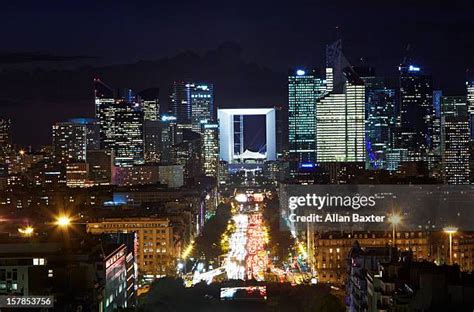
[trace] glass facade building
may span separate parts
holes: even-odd
[[[173,83],[173,92],[171,98],[172,113],[177,119],[177,123],[182,126],[187,126],[192,128],[192,130],[199,133],[201,130],[201,121],[209,121],[211,122],[215,120],[215,114],[213,88],[213,84],[186,82],[181,81]]]
[[[317,101],[316,109],[317,113],[316,124],[316,162],[365,162],[365,86],[363,82],[347,81],[344,87],[343,93],[336,93],[330,92]]]
[[[448,184],[469,184],[470,180],[470,156],[469,145],[470,141],[469,124],[469,117],[467,99],[465,96],[443,96],[441,104],[441,151],[444,182]]]
[[[99,119],[101,142],[101,148],[107,150],[113,150],[115,157],[114,163],[118,166],[128,166],[136,164],[144,164],[144,158],[143,125],[144,121],[143,112],[137,103],[121,102],[115,103],[103,103],[99,110]]]
[[[203,168],[203,172],[205,176],[213,177],[217,178],[219,165],[219,129],[218,124],[202,124],[202,146]]]
[[[409,157],[415,161],[427,161],[427,155],[433,146],[433,140],[435,112],[433,104],[433,98],[432,77],[422,73],[420,68],[412,65],[408,66],[404,65],[400,67],[400,125],[398,139],[398,147],[408,149]]]
[[[301,168],[314,166],[316,162],[316,101],[323,95],[326,90],[326,86],[324,80],[318,77],[315,70],[296,69],[289,72],[288,80],[288,129],[289,149],[290,171],[295,172]]]

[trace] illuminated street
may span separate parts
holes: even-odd
[[[259,205],[255,203],[253,197],[248,197],[244,194],[238,194],[235,199],[238,204],[235,205],[238,211],[232,218],[235,225],[235,230],[231,235],[229,241],[229,252],[226,257],[225,264],[224,264],[228,279],[232,279],[249,280],[254,279],[258,281],[263,281],[265,271],[268,265],[268,258],[266,248],[266,244],[268,241],[268,236],[266,228],[263,222],[262,214],[258,210]]]

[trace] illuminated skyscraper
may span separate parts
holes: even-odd
[[[197,177],[202,175],[202,136],[199,134],[188,129],[184,129],[181,142],[173,145],[171,150],[172,152],[172,163],[183,166],[184,172],[184,179],[186,184],[193,181]]]
[[[367,88],[366,92],[366,114],[367,118],[366,127],[366,137],[367,157],[369,168],[380,169],[386,168],[386,154],[389,149],[393,147],[394,137],[394,132],[396,124],[396,93],[394,89],[382,87],[383,88]]]
[[[144,133],[144,154],[145,162],[150,163],[159,162],[160,158],[161,131],[161,121],[157,120],[149,121],[151,120],[145,120],[143,125]]]
[[[326,89],[323,79],[317,77],[315,70],[298,69],[290,71],[288,79],[288,99],[289,103],[288,120],[288,130],[290,167],[290,171],[294,173],[302,168],[312,168],[316,162],[316,100],[322,96]]]
[[[95,104],[95,115],[98,120],[99,116],[99,110],[102,104],[109,103],[114,103],[115,99],[113,90],[98,78],[95,78],[93,81],[94,94]]]
[[[11,141],[11,123],[10,119],[0,118],[0,159],[1,161],[2,157],[10,151],[12,142]]]
[[[354,70],[364,82],[366,89],[366,104],[365,108],[366,120],[366,167],[370,169],[387,169],[387,154],[388,150],[393,148],[394,138],[394,133],[397,119],[396,114],[396,90],[387,88],[383,80],[375,75],[375,69],[372,67],[356,67]]]
[[[70,122],[58,122],[54,124],[52,128],[53,140],[53,151],[56,158],[57,162],[66,163],[82,162],[86,161],[87,143],[87,128],[85,124],[73,122],[69,121]]]
[[[441,101],[441,116],[448,117],[468,117],[468,105],[466,96],[442,96]]]
[[[474,71],[470,71],[468,77],[468,79],[466,83],[467,91],[467,96],[468,106],[470,125],[470,138],[474,143]]]
[[[202,124],[207,122],[212,123],[215,119],[215,112],[214,103],[213,86],[212,84],[199,83],[195,84],[189,84],[190,91],[192,115],[191,119],[192,123],[192,131],[200,133],[202,129]]]
[[[469,150],[469,118],[467,100],[466,96],[443,96],[441,103],[441,151],[444,182],[448,184],[469,184],[470,173],[469,164],[470,153]]]
[[[159,97],[159,88],[150,88],[144,90],[139,93],[140,104],[144,113],[144,121],[158,121],[160,112]]]
[[[202,151],[204,175],[217,178],[219,165],[219,129],[218,124],[202,124]]]
[[[136,164],[144,164],[143,124],[143,113],[138,104],[121,101],[116,103],[102,103],[99,112],[99,119],[101,142],[101,148],[107,150],[113,150],[115,158],[114,163],[119,166],[128,166]]]
[[[160,151],[160,161],[164,164],[168,164],[172,163],[172,146],[181,142],[182,140],[182,130],[177,128],[177,124],[176,117],[167,115],[161,116],[160,127],[160,143],[159,147]]]
[[[191,125],[191,115],[192,111],[191,110],[190,91],[188,87],[187,88],[188,83],[181,81],[175,81],[173,84],[173,89],[171,97],[171,107],[173,116],[175,116],[178,124],[187,125]]]
[[[342,93],[335,91],[330,92],[326,94],[317,101],[316,108],[316,162],[365,162],[365,86],[363,81],[355,74],[349,70],[345,70],[346,81],[343,86]]]
[[[470,180],[474,185],[474,70],[470,69],[467,73],[467,79],[466,83],[467,91],[467,97],[469,116],[470,143],[470,167],[471,175]]]
[[[433,105],[433,99],[432,76],[422,74],[420,67],[403,65],[400,68],[400,125],[398,137],[398,147],[407,149],[410,159],[416,161],[426,161],[428,154],[433,146],[433,126],[435,117],[435,113]]]
[[[69,119],[68,122],[74,123],[80,125],[84,125],[86,128],[86,149],[89,150],[96,150],[100,149],[100,129],[99,124],[96,119],[86,118],[72,118],[74,119]]]
[[[171,99],[172,109],[172,114],[176,116],[178,125],[190,128],[199,133],[201,130],[201,122],[206,121],[213,122],[215,119],[215,113],[213,89],[213,85],[205,83],[179,82],[174,82],[173,87],[173,91]]]

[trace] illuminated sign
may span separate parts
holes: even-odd
[[[296,71],[296,73],[298,76],[302,76],[305,75],[305,71],[300,69]]]
[[[218,124],[205,124],[204,127],[206,129],[216,129],[218,128]]]
[[[420,67],[415,67],[417,66],[410,65],[409,67],[409,71],[416,72],[420,71]]]
[[[174,116],[168,116],[164,115],[163,117],[162,115],[162,121],[166,122],[167,121],[175,121],[178,119]]]

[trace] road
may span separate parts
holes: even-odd
[[[268,256],[266,246],[268,239],[267,229],[264,223],[261,209],[264,209],[263,203],[256,203],[250,198],[244,197],[242,194],[235,197],[236,211],[232,218],[235,225],[235,230],[231,235],[229,241],[229,251],[224,264],[228,279],[247,280],[254,279],[258,281],[263,281],[265,277],[265,273],[268,266]]]

